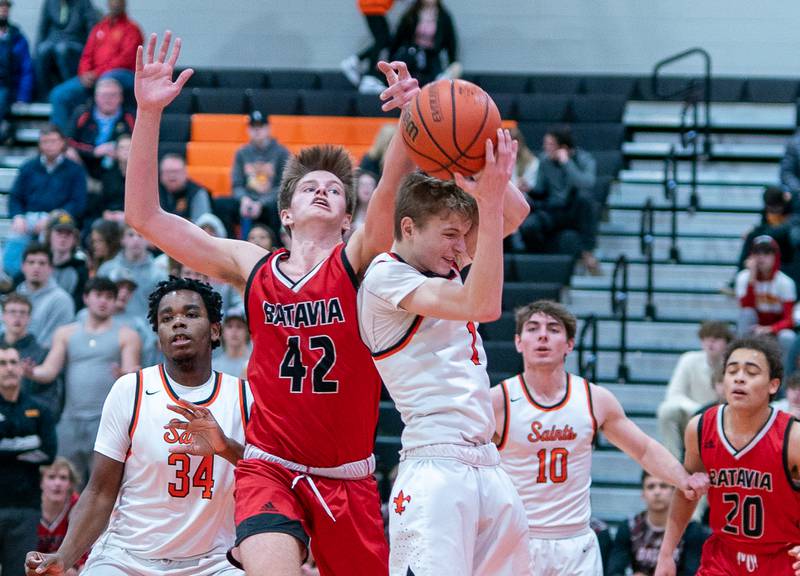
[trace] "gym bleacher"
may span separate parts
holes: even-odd
[[[785,79],[712,78],[712,155],[699,160],[696,203],[691,203],[689,149],[680,145],[682,102],[655,98],[650,77],[465,74],[492,94],[505,120],[516,122],[531,147],[537,149],[546,129],[553,124],[570,124],[577,144],[593,153],[598,161],[598,187],[609,194],[607,212],[601,225],[597,252],[604,274],[600,276],[573,276],[573,262],[568,256],[516,254],[506,255],[503,318],[482,328],[493,384],[521,369],[521,361],[513,346],[513,308],[537,298],[559,298],[582,320],[595,314],[599,339],[596,361],[598,383],[612,389],[627,411],[648,434],[658,437],[654,414],[676,361],[681,352],[698,348],[697,323],[704,319],[735,320],[736,303],[719,291],[734,275],[743,233],[759,221],[762,185],[776,183],[785,141],[796,129],[798,81]],[[343,139],[356,157],[364,152],[380,124],[393,116],[381,113],[377,97],[358,94],[338,71],[199,69],[163,117],[160,151],[188,154],[191,174],[220,196],[230,192],[224,181],[235,146],[244,141],[244,115],[255,109],[271,115],[275,137],[294,150],[309,142],[302,125],[338,127],[359,124],[365,128]],[[616,522],[640,509],[639,466],[600,438],[594,459],[592,500],[596,517]],[[0,235],[8,230],[7,195],[21,161],[34,153],[39,128],[48,118],[49,105],[33,104],[13,106],[16,142],[0,151]],[[383,396],[376,448],[380,472],[385,475],[396,461],[402,424],[388,396]],[[612,269],[623,253],[628,263],[626,350],[627,381],[620,382],[620,320],[612,305]],[[646,318],[646,261],[641,244],[642,209],[649,198],[654,206],[654,319]],[[677,165],[677,242],[679,262],[670,257],[670,202],[664,195],[664,161],[674,146]],[[203,141],[203,130],[216,122],[208,115],[226,115],[207,136]],[[682,77],[665,77],[664,85],[678,87],[688,80]],[[571,371],[578,371],[576,352],[567,364]],[[217,165],[210,164],[219,150],[228,150]]]

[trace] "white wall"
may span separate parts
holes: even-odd
[[[446,0],[460,32],[462,60],[467,70],[576,73],[648,73],[656,60],[692,46],[703,46],[713,54],[715,75],[800,76],[800,2],[789,0],[533,0]],[[206,67],[252,67],[335,68],[343,57],[363,46],[369,36],[353,0],[129,0],[129,13],[149,32],[170,28],[184,37],[183,64]],[[11,16],[33,38],[41,0],[17,0]],[[397,0],[400,9],[410,0]],[[94,0],[95,4],[104,7],[104,0]]]

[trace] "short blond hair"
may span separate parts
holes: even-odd
[[[59,456],[49,465],[40,466],[40,473],[42,478],[49,472],[63,469],[67,470],[70,481],[73,486],[78,486],[81,479],[73,463],[63,456]]]

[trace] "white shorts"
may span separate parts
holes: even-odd
[[[527,521],[523,505],[509,477],[499,466],[496,448],[493,444],[474,448],[444,445],[404,452],[389,504],[390,576],[466,576],[525,576],[530,574]]]
[[[244,572],[231,565],[224,552],[215,553],[189,560],[172,560],[166,559],[150,560],[136,556],[121,548],[98,542],[93,548],[81,574],[85,576],[244,576]]]
[[[594,532],[590,531],[585,534],[570,538],[556,539],[530,538],[529,546],[534,576],[603,576],[602,560],[598,541]]]

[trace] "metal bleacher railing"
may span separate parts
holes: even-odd
[[[654,222],[654,210],[652,198],[648,198],[642,210],[640,218],[640,251],[646,260],[646,298],[644,315],[645,319],[652,321],[656,319],[656,306],[654,300],[654,251],[655,247]]]
[[[592,314],[585,319],[578,338],[578,365],[581,376],[592,382],[597,382],[598,365],[598,323],[597,316]],[[587,349],[586,338],[590,333],[591,339]]]
[[[619,383],[626,383],[629,379],[629,370],[626,360],[627,345],[626,341],[628,306],[628,293],[629,289],[628,278],[628,260],[624,254],[620,254],[616,261],[612,275],[611,292],[611,308],[612,314],[618,318],[619,322],[620,335],[619,342],[619,362],[618,366],[617,379]]]

